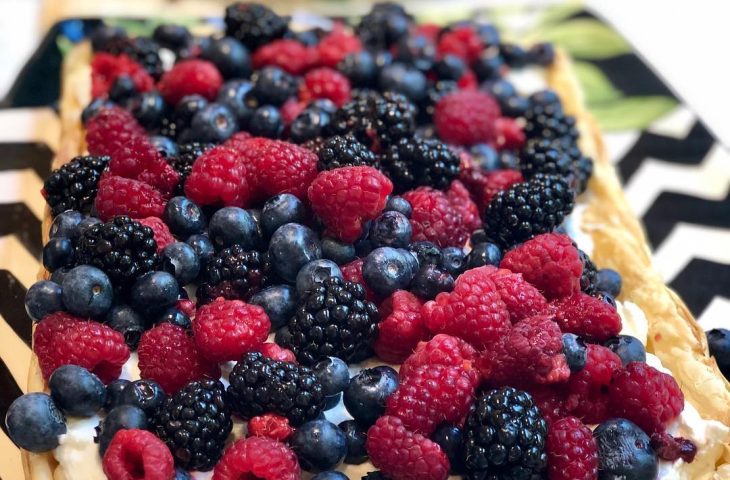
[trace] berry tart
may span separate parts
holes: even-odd
[[[627,204],[565,54],[546,43],[525,48],[502,41],[493,26],[469,20],[446,25],[420,24],[398,4],[382,3],[351,25],[324,19],[316,28],[302,28],[261,4],[237,3],[225,9],[225,30],[201,35],[182,26],[159,25],[150,38],[132,38],[119,29],[102,27],[66,57],[63,74],[62,143],[42,193],[48,203],[41,279],[27,291],[26,308],[35,324],[29,392],[11,404],[5,421],[11,438],[23,451],[26,477],[33,480],[312,479],[468,480],[729,479],[728,455],[730,387],[708,351],[706,338],[684,305],[654,271],[642,229]],[[717,333],[710,340],[725,367],[729,349]]]

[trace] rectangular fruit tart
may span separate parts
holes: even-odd
[[[34,480],[257,480],[445,480],[729,479],[730,387],[708,352],[707,339],[685,307],[654,270],[642,228],[628,206],[565,54],[547,43],[523,47],[503,41],[491,25],[470,20],[446,25],[420,24],[398,4],[379,4],[352,25],[326,20],[308,29],[260,4],[237,3],[225,9],[225,30],[201,35],[179,25],[159,25],[150,38],[132,38],[119,28],[101,27],[66,57],[60,103],[64,138],[42,193],[48,203],[41,280],[29,289],[25,304],[35,326],[29,392],[11,404],[6,419],[9,435],[23,451],[26,478]]]

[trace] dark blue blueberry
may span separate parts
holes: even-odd
[[[387,399],[398,387],[398,374],[393,368],[385,366],[380,366],[363,370],[352,378],[344,392],[343,400],[348,413],[362,426],[367,427],[373,424],[385,411],[385,403]]]
[[[174,480],[192,480],[191,474],[182,468],[178,467],[175,470],[175,475],[173,479]]]
[[[251,118],[249,125],[249,130],[252,135],[270,138],[278,138],[281,134],[283,130],[283,121],[280,113],[278,109],[271,105],[263,105],[255,110]]]
[[[442,255],[441,268],[445,270],[453,276],[455,277],[462,273],[466,265],[466,255],[463,249],[459,247],[445,247],[442,251]]]
[[[342,393],[338,393],[338,394],[327,396],[325,398],[324,408],[323,410],[325,411],[330,410],[334,408],[339,404],[342,397]]]
[[[125,379],[116,379],[109,383],[106,387],[106,399],[104,407],[107,412],[118,406],[122,404],[121,401],[121,395],[126,385],[130,383],[130,381]]]
[[[179,151],[178,145],[170,138],[165,136],[159,135],[155,135],[148,138],[157,151],[161,153],[165,158],[170,158],[174,157],[178,155]]]
[[[48,271],[52,272],[60,268],[71,265],[73,263],[74,255],[74,248],[73,243],[69,238],[63,237],[55,237],[50,239],[43,249],[42,261],[44,266]]]
[[[609,294],[605,292],[600,291],[596,291],[593,295],[597,298],[601,300],[603,302],[609,305],[614,309],[618,308],[617,307],[616,301],[614,297]]]
[[[628,335],[619,335],[604,342],[604,346],[608,348],[619,356],[624,366],[632,362],[646,362],[646,351],[644,346],[638,338]]]
[[[596,275],[595,286],[596,290],[605,292],[614,297],[618,296],[620,294],[622,285],[622,279],[620,274],[614,270],[607,268],[599,269]]]
[[[49,379],[48,384],[51,396],[58,407],[65,413],[71,416],[88,417],[94,415],[104,406],[106,399],[106,388],[98,377],[84,368],[76,365],[63,365],[55,370]]]
[[[343,392],[349,383],[350,377],[347,363],[336,357],[328,357],[314,364],[312,368],[322,385],[324,396],[334,395]]]
[[[580,371],[585,367],[587,358],[587,352],[586,345],[581,338],[574,334],[570,333],[565,333],[562,335],[563,347],[563,352],[571,372],[575,373]]]
[[[160,46],[174,51],[180,49],[185,48],[193,38],[187,27],[181,25],[169,24],[161,24],[156,27],[153,32],[152,37]]]
[[[67,311],[76,316],[96,318],[104,316],[110,309],[113,299],[113,289],[112,284],[107,275],[100,269],[86,265],[81,265],[70,270],[64,277],[62,285],[63,293],[62,298]]]
[[[140,277],[132,286],[130,296],[132,307],[146,317],[151,318],[161,313],[169,307],[174,306],[179,297],[180,291],[180,287],[174,276],[166,272],[158,271],[149,272]]]
[[[420,268],[411,282],[410,287],[410,291],[416,295],[426,300],[432,299],[441,292],[449,292],[453,290],[454,286],[454,277],[449,273],[432,264],[428,264]]]
[[[51,275],[50,280],[55,283],[59,285],[62,285],[63,279],[67,273],[71,270],[71,267],[64,267],[54,271]]]
[[[322,472],[314,476],[311,480],[349,480],[349,477],[344,474],[340,472],[330,470],[328,471]]]
[[[51,313],[64,310],[64,306],[62,298],[62,287],[53,281],[46,280],[42,280],[33,284],[26,293],[25,298],[25,308],[27,313],[32,320],[37,322],[47,315]]]
[[[192,234],[185,242],[192,247],[199,259],[202,268],[204,268],[207,263],[215,254],[215,248],[212,242],[208,236],[204,234]]]
[[[261,215],[261,224],[265,234],[270,237],[280,226],[289,223],[303,223],[306,219],[306,209],[300,198],[288,193],[283,193],[272,197],[264,204]]]
[[[721,371],[725,377],[730,379],[730,330],[722,328],[717,328],[706,332],[710,355],[714,357]]]
[[[315,108],[330,114],[331,115],[335,113],[338,108],[336,104],[330,100],[325,98],[320,98],[314,100],[309,104],[307,108]]]
[[[295,78],[278,67],[266,67],[256,72],[252,75],[253,86],[252,93],[257,100],[259,105],[272,105],[276,107],[280,106],[288,99],[296,93],[297,86]]]
[[[420,266],[424,266],[430,264],[439,265],[442,263],[443,257],[441,249],[433,243],[426,241],[421,241],[415,242],[408,246],[408,249],[416,255]]]
[[[296,454],[303,469],[308,471],[315,472],[331,469],[342,462],[347,452],[346,442],[344,434],[336,425],[326,420],[314,420],[305,423],[296,429],[290,441],[291,447]]]
[[[470,239],[470,243],[473,245],[488,242],[489,238],[484,229],[479,229],[471,233]]]
[[[297,116],[292,122],[289,128],[289,133],[291,141],[298,143],[302,143],[315,138],[321,136],[324,129],[330,124],[331,118],[331,114],[319,108],[313,107],[308,107]]]
[[[186,197],[182,196],[177,196],[169,200],[166,205],[163,214],[163,220],[173,234],[181,238],[186,238],[194,234],[201,233],[205,230],[206,224],[206,218],[201,208]]]
[[[538,43],[531,46],[527,51],[528,61],[540,66],[547,66],[553,63],[555,56],[555,49],[552,43]]]
[[[540,105],[545,106],[552,105],[556,105],[561,106],[561,101],[559,95],[555,91],[550,89],[539,91],[532,94],[528,97],[528,99],[532,105]]]
[[[296,301],[295,289],[287,285],[276,285],[260,291],[255,294],[250,298],[249,303],[261,306],[265,311],[269,317],[273,328],[278,328],[286,324],[295,313],[297,304]]]
[[[473,70],[479,81],[482,82],[499,78],[504,66],[504,60],[492,49],[486,49],[481,52],[479,56],[472,65]]]
[[[524,116],[530,105],[529,101],[524,97],[517,95],[510,96],[497,98],[502,114],[507,117],[516,118]]]
[[[399,62],[396,62],[384,67],[381,71],[378,78],[378,85],[383,90],[390,90],[401,93],[414,102],[420,102],[426,96],[427,80],[424,74],[416,68]]]
[[[371,222],[369,233],[369,240],[374,248],[381,247],[386,247],[403,248],[408,246],[410,242],[412,234],[412,227],[408,217],[398,211],[384,211],[378,218]]]
[[[467,269],[477,268],[486,265],[498,266],[502,258],[502,253],[499,247],[492,243],[487,242],[474,245],[471,251],[467,256]]]
[[[463,432],[459,427],[446,423],[441,423],[431,435],[430,439],[439,445],[449,460],[451,473],[459,473],[463,471],[463,457],[462,453],[463,437]]]
[[[98,218],[91,216],[87,217],[85,217],[79,224],[79,232],[82,233],[88,228],[92,226],[103,222]]]
[[[89,36],[94,51],[104,50],[112,42],[118,40],[127,38],[126,32],[123,27],[115,26],[110,26],[102,24],[92,30]]]
[[[487,144],[476,144],[471,147],[470,152],[472,158],[480,168],[486,171],[492,171],[501,168],[498,152],[491,146]]]
[[[511,67],[516,68],[524,67],[529,61],[529,57],[524,48],[516,44],[508,43],[503,43],[499,45],[500,55],[504,58],[505,62]]]
[[[321,240],[322,253],[322,257],[333,261],[339,265],[343,265],[352,261],[357,258],[355,247],[351,244],[346,244],[332,238],[326,237]]]
[[[295,223],[289,223],[278,228],[274,233],[269,244],[269,252],[274,272],[287,282],[295,282],[299,270],[306,264],[313,260],[321,258],[322,254],[321,246],[316,233],[308,227]]]
[[[160,125],[167,109],[167,105],[158,91],[150,91],[144,92],[134,97],[131,101],[131,112],[140,124],[148,130],[156,128]]]
[[[481,84],[480,88],[493,96],[497,98],[502,97],[506,97],[516,95],[517,93],[513,85],[509,81],[502,79],[497,79],[495,80],[489,80]]]
[[[157,407],[161,406],[165,399],[166,395],[162,388],[156,381],[141,379],[130,382],[126,385],[122,391],[121,400],[122,404],[136,406],[148,414],[153,413]]]
[[[387,202],[384,211],[393,211],[398,212],[405,216],[405,217],[410,218],[412,214],[412,207],[409,202],[400,196],[390,196]]]
[[[298,41],[303,44],[307,46],[314,47],[319,43],[320,39],[320,35],[321,29],[312,29],[298,32],[291,32],[292,36]]]
[[[218,69],[224,79],[237,78],[244,78],[249,76],[251,72],[251,59],[248,51],[241,42],[231,37],[224,37],[219,39],[213,39],[202,52],[202,58],[211,61]]]
[[[236,244],[242,245],[244,249],[248,250],[254,248],[257,234],[255,221],[247,211],[241,208],[235,207],[224,207],[217,211],[211,218],[209,225],[209,236],[215,247],[220,250]]]
[[[145,330],[147,323],[144,318],[128,305],[120,304],[112,307],[106,317],[105,323],[110,327],[123,334],[126,343],[132,350],[136,350],[142,334]]]
[[[366,257],[373,249],[372,245],[367,237],[368,231],[369,230],[365,229],[366,235],[365,233],[365,238],[361,238],[355,242],[354,246],[356,252],[356,256],[362,258]]]
[[[175,307],[169,307],[158,317],[154,320],[155,326],[164,323],[169,323],[183,328],[189,331],[192,329],[192,323],[189,317],[179,309]]]
[[[84,218],[84,217],[80,212],[73,210],[69,210],[59,214],[54,218],[49,231],[50,238],[63,237],[73,240],[77,238],[80,234],[79,225]]]
[[[100,423],[98,429],[99,449],[102,456],[106,451],[113,437],[119,430],[128,429],[140,429],[145,430],[148,426],[147,416],[144,411],[137,407],[132,405],[121,405],[110,410],[107,416]]]
[[[357,422],[353,420],[347,420],[340,423],[338,427],[343,431],[345,435],[348,452],[344,462],[348,464],[360,464],[367,460],[368,456],[365,446],[367,438],[366,430],[359,426]]]
[[[194,115],[192,119],[190,133],[193,140],[200,142],[219,143],[224,141],[231,137],[238,129],[238,125],[235,116],[227,106],[217,103],[210,103],[205,107]]]
[[[337,68],[342,74],[348,77],[353,87],[361,88],[366,87],[373,87],[378,71],[375,60],[370,52],[366,51],[348,54],[343,60],[338,63]]]
[[[599,480],[643,480],[656,478],[658,467],[657,455],[650,446],[650,437],[635,424],[626,419],[618,418],[609,420],[601,424],[594,430],[593,435],[597,442],[599,461]]]
[[[397,290],[406,289],[411,282],[418,268],[417,261],[409,251],[390,247],[381,247],[372,251],[364,260],[362,269],[363,277],[368,286],[379,295],[386,297]]]
[[[56,448],[59,444],[58,437],[67,431],[64,417],[50,396],[44,393],[35,392],[23,395],[14,400],[8,409],[5,419],[8,434],[12,441],[19,447],[34,453],[42,453]]]
[[[393,48],[396,61],[414,67],[421,72],[425,73],[432,69],[436,60],[436,49],[434,43],[429,39],[422,35],[410,35],[400,39]]]
[[[107,108],[114,106],[113,102],[112,102],[105,98],[96,98],[85,107],[82,112],[81,116],[81,120],[84,125],[86,125],[88,121],[101,111],[102,109]]]
[[[316,283],[320,283],[330,277],[342,278],[342,272],[336,263],[330,260],[324,259],[317,259],[306,264],[301,268],[296,277],[296,289],[297,293],[300,297],[313,288]]]
[[[116,103],[121,105],[123,104],[136,94],[136,87],[134,82],[130,76],[126,74],[120,74],[113,81],[108,93],[109,99]]]
[[[193,248],[184,242],[173,242],[165,247],[160,256],[162,269],[174,275],[180,285],[187,285],[197,278],[200,270],[200,262]]]
[[[239,129],[247,129],[251,118],[255,109],[255,105],[251,105],[246,99],[253,86],[252,82],[244,80],[232,80],[223,84],[218,93],[216,101],[221,104],[226,105],[236,118]]]
[[[175,123],[178,131],[190,127],[192,121],[194,116],[208,105],[208,100],[200,95],[196,94],[185,96],[176,104],[173,115],[173,120]]]
[[[467,66],[463,59],[454,55],[448,54],[444,56],[434,64],[433,69],[439,80],[448,80],[457,81],[467,72]]]

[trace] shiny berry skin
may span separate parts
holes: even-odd
[[[47,244],[43,248],[43,253],[42,258],[43,266],[50,272],[72,265],[74,260],[74,247],[73,243],[69,238],[61,237],[50,238]]]
[[[347,453],[345,434],[334,424],[326,420],[312,420],[298,427],[291,438],[290,443],[292,449],[296,454],[303,469],[313,472],[331,469],[338,465],[345,457]]]
[[[180,287],[174,276],[166,272],[156,271],[149,272],[138,278],[132,286],[130,293],[131,306],[144,316],[151,317],[159,314],[169,307],[174,306],[180,295]]]
[[[50,280],[42,280],[33,284],[26,293],[24,302],[27,314],[33,321],[37,322],[47,315],[55,312],[64,310],[64,305],[62,299],[62,289],[60,285]]]
[[[457,426],[442,422],[430,436],[431,440],[439,445],[449,460],[451,473],[458,473],[463,471],[463,461],[461,453],[463,446],[463,431]]]
[[[248,126],[248,128],[253,135],[270,138],[280,138],[284,125],[280,112],[274,107],[270,105],[265,105],[256,109],[251,116]]]
[[[262,228],[267,236],[271,236],[279,227],[287,223],[304,223],[306,218],[306,210],[304,205],[300,199],[293,195],[288,193],[282,193],[267,200],[263,207],[261,219]]]
[[[176,105],[184,96],[198,94],[209,100],[214,99],[223,82],[221,74],[213,63],[203,60],[183,60],[175,65],[172,69],[164,74],[158,85],[160,92],[169,104]]]
[[[347,420],[342,422],[338,426],[345,435],[347,454],[344,460],[345,463],[357,465],[362,463],[369,457],[365,449],[365,444],[367,437],[366,430],[359,426],[357,422],[353,420]]]
[[[151,380],[135,380],[125,385],[121,393],[119,400],[120,404],[131,405],[139,408],[148,414],[152,414],[166,399],[166,395],[162,388],[158,383]]]
[[[416,258],[408,250],[389,247],[380,247],[369,253],[362,264],[362,275],[367,286],[380,296],[385,297],[398,290],[403,290],[407,288],[417,271],[418,266]]]
[[[349,263],[357,258],[355,246],[351,244],[341,242],[330,237],[326,237],[321,240],[322,252],[322,256],[325,258],[333,261],[339,265],[343,265]]]
[[[84,368],[74,365],[63,365],[54,371],[50,378],[48,383],[52,398],[60,409],[65,413],[72,416],[89,417],[93,415],[102,408],[106,400],[106,388],[98,377]]]
[[[249,303],[253,305],[258,305],[262,307],[268,316],[273,328],[278,328],[286,324],[294,314],[296,309],[296,293],[293,287],[286,285],[275,285],[262,290],[256,293],[249,299]]]
[[[322,385],[324,396],[330,396],[342,392],[349,384],[350,377],[347,365],[344,361],[336,357],[330,357],[321,360],[314,365],[312,369],[319,379]]]
[[[372,86],[375,81],[378,70],[377,66],[372,54],[366,51],[349,54],[337,64],[337,69],[348,78],[353,86],[358,87],[365,87]]]
[[[120,405],[110,409],[105,417],[96,428],[97,435],[99,440],[99,453],[103,456],[114,436],[119,430],[135,429],[146,430],[148,426],[148,422],[147,415],[140,408],[130,405]]]
[[[120,304],[112,307],[106,315],[105,324],[119,332],[123,335],[126,343],[131,350],[136,350],[139,342],[140,337],[148,325],[148,322],[140,315],[127,305]]]
[[[632,362],[646,362],[646,350],[644,346],[638,338],[628,335],[619,335],[605,341],[603,345],[608,348],[619,356],[624,366],[625,366]]]
[[[200,268],[199,260],[192,247],[183,242],[174,242],[164,248],[160,256],[163,270],[174,275],[179,284],[185,286],[197,278]]]
[[[162,217],[172,233],[182,238],[186,238],[193,234],[202,233],[206,225],[206,218],[200,207],[186,197],[178,196],[169,200],[166,206]]]
[[[598,270],[595,283],[596,290],[605,292],[614,297],[618,296],[620,294],[622,285],[622,279],[619,273],[614,270],[607,268]]]
[[[77,239],[81,232],[80,224],[85,217],[79,212],[75,210],[67,210],[55,216],[49,230],[49,235],[51,238],[58,237],[65,237],[71,239]]]
[[[238,440],[226,450],[223,456],[216,466],[213,472],[213,480],[238,480],[244,478],[257,478],[263,480],[300,480],[301,471],[295,453],[284,444],[268,438],[256,436]]]
[[[247,78],[251,72],[251,60],[247,49],[236,39],[229,37],[222,38],[213,40],[203,49],[201,57],[213,63],[217,68],[224,79],[235,78]]]
[[[322,253],[317,234],[306,226],[294,223],[288,223],[278,228],[272,236],[269,245],[269,253],[272,263],[273,270],[286,281],[295,282],[300,268],[311,261],[321,258]]]
[[[378,85],[382,91],[388,90],[397,92],[402,94],[414,102],[422,101],[426,94],[427,80],[425,75],[417,69],[411,66],[399,62],[395,62],[385,67],[380,71],[378,79]]]
[[[227,106],[217,103],[210,103],[192,117],[189,138],[185,139],[201,142],[219,143],[228,139],[238,130],[238,125],[234,114]]]
[[[548,432],[546,447],[548,458],[548,472],[550,480],[595,480],[598,475],[598,448],[590,428],[574,417],[566,417],[552,424]]]
[[[144,430],[131,429],[129,430],[119,430],[112,439],[104,455],[102,464],[107,477],[122,480],[168,480],[174,476],[174,461],[172,455],[165,444],[152,433]],[[139,472],[143,472],[142,477],[139,476]]]
[[[145,92],[132,99],[131,104],[131,112],[139,123],[148,130],[152,130],[160,125],[167,106],[161,96],[158,92]]]
[[[710,355],[714,357],[721,371],[726,377],[730,376],[730,331],[722,328],[717,328],[706,332]]]
[[[420,269],[414,276],[410,286],[410,291],[425,300],[430,300],[436,297],[439,293],[452,291],[454,287],[454,279],[452,275],[434,265],[426,265]]]
[[[572,373],[576,373],[582,370],[586,364],[587,351],[586,346],[582,339],[576,335],[571,333],[565,333],[562,335],[563,341],[563,352],[569,367]]]
[[[252,104],[248,96],[253,86],[248,80],[230,80],[223,84],[217,95],[216,102],[226,106],[234,116],[239,129],[247,129],[256,106]]]
[[[650,439],[640,427],[628,420],[620,418],[615,418],[602,423],[592,432],[597,444],[599,464],[598,469],[602,478],[613,480],[623,479],[628,480],[640,480],[650,478],[656,478],[658,470],[658,459],[650,444]]]
[[[343,400],[348,412],[360,425],[367,426],[372,425],[385,411],[387,398],[398,388],[398,373],[390,367],[381,366],[363,370],[352,378],[344,392]]]
[[[34,453],[39,453],[52,450],[59,445],[58,437],[67,432],[65,418],[49,394],[35,392],[23,395],[15,399],[9,407],[6,415],[5,422],[10,439],[19,447]]]
[[[81,317],[98,318],[104,316],[111,307],[113,299],[113,288],[108,276],[100,269],[86,265],[81,265],[72,269],[65,275],[61,286],[63,290],[63,300],[66,310],[72,314]]]
[[[281,106],[287,99],[296,94],[296,85],[294,77],[282,70],[276,67],[266,67],[254,73],[252,77],[253,86],[251,93],[258,101],[259,105],[271,105],[277,107]]]
[[[410,242],[412,234],[412,227],[407,217],[400,212],[390,211],[385,211],[371,223],[368,238],[374,248],[388,246],[388,247],[401,248],[407,247]]]

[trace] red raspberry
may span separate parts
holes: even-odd
[[[464,90],[474,90],[478,88],[479,84],[478,80],[476,76],[473,71],[467,70],[459,79],[457,82],[457,88]]]
[[[659,458],[665,460],[673,462],[680,458],[687,463],[691,463],[694,459],[697,453],[697,446],[691,440],[680,437],[675,437],[666,433],[654,433],[651,437],[650,443],[652,448],[657,454]]]
[[[33,336],[33,348],[38,360],[44,379],[48,379],[58,367],[69,364],[81,366],[96,374],[105,384],[118,378],[124,364],[131,354],[122,334],[101,323],[81,319],[64,312],[57,312],[45,316],[35,329]]]
[[[257,349],[260,352],[266,357],[279,361],[298,364],[295,354],[291,350],[284,348],[275,343],[266,342],[260,345]]]
[[[164,194],[170,194],[179,182],[180,176],[163,157],[146,136],[135,136],[111,154],[112,159],[109,164],[109,172],[114,175],[141,181],[154,187]]]
[[[139,363],[141,378],[154,380],[159,383],[167,394],[171,395],[175,393],[188,383],[206,377],[216,379],[220,378],[220,370],[217,364],[204,359],[196,347],[192,337],[188,334],[184,328],[168,323],[163,323],[145,332],[141,337],[138,349]]]
[[[135,219],[150,217],[161,217],[167,202],[160,192],[145,183],[136,180],[110,175],[103,175],[99,183],[97,195],[95,201],[95,208],[100,219],[106,221],[117,215],[126,215]]]
[[[441,422],[456,424],[466,416],[473,400],[475,388],[479,377],[476,371],[469,366],[424,365],[413,370],[400,383],[397,389],[386,401],[386,415],[392,415],[400,418],[407,429],[429,436]]]
[[[450,54],[458,57],[464,60],[468,64],[473,63],[485,47],[484,43],[476,30],[470,26],[458,26],[442,34],[439,39],[437,47],[437,52],[440,57]]]
[[[453,292],[442,292],[432,301],[427,302],[422,309],[422,315],[425,319],[427,328],[434,333],[445,333],[462,338],[478,349],[486,348],[508,332],[511,327],[508,311],[505,304],[501,299],[495,284],[489,277],[489,271],[482,266],[468,271],[457,277]]]
[[[235,150],[238,150],[242,143],[254,137],[249,132],[243,131],[237,132],[224,142],[224,145]]]
[[[248,206],[251,194],[247,179],[247,164],[238,156],[236,151],[225,146],[218,146],[207,151],[197,159],[193,165],[191,173],[185,183],[185,194],[193,201],[200,205],[218,205],[244,207]]]
[[[307,107],[307,103],[303,101],[300,101],[294,98],[289,98],[280,108],[280,112],[282,120],[285,126],[289,126],[296,117]]]
[[[339,107],[351,99],[350,89],[351,91],[350,83],[347,77],[335,70],[330,68],[318,68],[308,72],[305,76],[299,90],[299,99],[304,102],[310,102],[316,99],[329,99]]]
[[[341,24],[337,24],[330,33],[321,39],[317,47],[318,59],[318,63],[323,66],[335,68],[339,62],[345,58],[348,54],[360,52],[363,48],[359,38],[344,30]]]
[[[566,381],[571,374],[563,350],[562,335],[558,326],[551,317],[542,315],[527,318],[517,323],[507,334],[500,338],[478,359],[477,364],[483,377],[492,385],[497,386],[533,384],[552,384]]]
[[[552,423],[565,417],[568,415],[566,410],[565,399],[564,385],[532,385],[526,390],[531,394],[536,405],[547,423],[549,428]]]
[[[439,137],[446,142],[454,144],[467,146],[477,143],[491,143],[496,138],[496,130],[495,123],[500,114],[499,106],[491,96],[483,92],[471,90],[459,90],[440,99],[435,108],[434,117],[434,123]]]
[[[579,418],[587,424],[598,424],[609,418],[609,397],[607,392],[608,386],[614,373],[622,369],[621,359],[613,352],[607,348],[599,345],[587,344],[586,366],[580,371],[570,376],[567,386],[566,408],[569,413]]]
[[[253,137],[246,132],[239,132],[224,143],[224,146],[233,149],[238,157],[238,161],[244,165],[245,169],[246,181],[250,195],[250,203],[267,200],[268,196],[262,191],[259,167],[259,162],[263,157],[264,152],[275,140],[262,137]]]
[[[478,208],[472,199],[468,190],[464,184],[458,180],[454,180],[450,186],[446,193],[450,204],[457,212],[461,217],[463,225],[470,232],[479,229],[482,225],[481,216]]]
[[[246,479],[273,480],[300,480],[300,468],[295,453],[284,444],[268,438],[254,436],[236,441],[232,446],[228,448],[214,470],[212,480],[242,480]]]
[[[422,36],[429,40],[432,44],[436,42],[440,33],[442,29],[441,25],[434,23],[423,23],[413,26],[412,36]]]
[[[555,313],[556,319],[563,332],[573,333],[592,341],[602,342],[619,334],[622,328],[621,318],[613,307],[598,298],[586,294],[581,291],[569,297],[564,297],[551,303],[551,311]]]
[[[649,435],[663,432],[667,424],[682,412],[684,405],[684,398],[679,386],[674,378],[670,375],[662,372],[642,362],[631,362],[622,370],[616,372],[609,387],[610,407],[610,413],[614,416],[625,418],[635,423]]]
[[[254,417],[249,420],[247,426],[248,436],[264,437],[281,442],[286,440],[294,433],[294,428],[290,426],[288,418],[268,413],[263,415]]]
[[[177,301],[177,302],[175,307],[187,316],[192,320],[196,317],[196,306],[194,301],[187,299],[181,299]]]
[[[550,300],[571,295],[580,291],[580,279],[583,267],[578,252],[571,239],[566,235],[554,233],[545,233],[538,236],[511,250],[505,254],[499,266],[517,273],[522,273],[523,277],[541,291]]]
[[[196,315],[196,320],[193,324],[194,339],[199,352],[212,361],[221,362],[241,359],[242,355],[256,349],[266,340],[271,326],[270,320],[262,307],[255,305],[250,305],[239,300],[227,300],[220,298],[199,308]]]
[[[302,74],[312,66],[316,61],[317,54],[316,50],[292,39],[278,39],[257,49],[252,56],[253,68],[259,69],[265,66],[276,66],[289,73],[296,75]]]
[[[427,342],[422,341],[418,343],[415,350],[404,362],[400,367],[399,374],[401,379],[406,378],[413,371],[422,366],[434,365],[459,366],[470,365],[476,359],[477,351],[469,344],[463,340],[454,336],[443,334],[438,334]]]
[[[107,95],[115,80],[121,75],[125,75],[129,76],[133,83],[137,92],[146,92],[150,90],[154,87],[154,80],[142,66],[124,54],[117,56],[102,52],[95,54],[91,61],[92,77],[92,97],[97,98]]]
[[[379,303],[381,299],[366,283],[362,274],[362,270],[363,260],[358,258],[340,267],[344,279],[348,281],[358,283],[363,286],[366,295],[366,299],[375,303]]]
[[[86,127],[86,137],[87,149],[91,155],[111,155],[129,142],[134,137],[146,135],[144,130],[130,113],[120,107],[114,106],[104,108],[87,122]]]
[[[386,415],[379,418],[367,433],[366,449],[372,462],[386,477],[401,480],[446,480],[448,476],[450,467],[448,459],[438,444],[418,433],[414,433],[406,429],[402,420],[397,417]]]
[[[304,201],[307,197],[307,190],[317,175],[317,166],[318,158],[316,154],[298,145],[282,141],[265,141],[253,139],[247,143],[262,146],[261,154],[254,160],[258,177],[258,185],[265,195],[270,197],[281,193],[291,193]]]
[[[548,475],[550,480],[593,480],[597,478],[598,472],[598,449],[591,430],[578,419],[574,417],[566,417],[552,424],[549,430],[546,445],[546,452],[548,456]]]
[[[401,363],[411,354],[418,343],[427,338],[428,333],[425,327],[421,312],[422,302],[413,294],[404,290],[398,290],[381,303],[379,309],[381,320],[378,326],[379,330],[378,337],[373,345],[376,355],[384,361],[392,363]]]
[[[121,429],[116,432],[104,454],[102,465],[107,478],[117,480],[169,480],[175,476],[175,469],[173,456],[163,441],[149,431],[136,429]]]
[[[214,100],[223,82],[222,76],[213,63],[198,59],[192,59],[179,62],[170,70],[163,75],[158,84],[158,89],[166,101],[171,105],[176,105],[184,96],[198,94],[209,100]]]
[[[168,245],[175,242],[176,240],[165,223],[159,217],[148,217],[138,220],[139,223],[152,229],[154,238],[157,245],[157,252],[159,253]]]
[[[514,119],[507,117],[502,117],[497,119],[495,123],[496,132],[496,145],[499,150],[520,150],[523,146],[526,140],[526,137],[521,127]]]
[[[314,213],[318,215],[327,228],[328,233],[345,242],[351,243],[357,240],[362,234],[364,223],[377,217],[384,208],[387,200],[387,196],[393,191],[391,180],[375,168],[367,166],[349,166],[319,173],[309,188],[308,197]]]
[[[523,319],[545,312],[548,307],[548,303],[542,294],[532,285],[523,279],[522,275],[517,273],[513,273],[505,269],[498,269],[494,267],[486,267],[491,273],[490,278],[494,281],[501,298],[504,302],[510,314],[510,320],[514,324]]]
[[[505,169],[488,172],[483,172],[476,167],[469,169],[462,168],[460,176],[461,181],[464,182],[467,187],[472,194],[480,211],[484,212],[495,195],[513,185],[524,181],[522,174],[517,170]]]
[[[453,246],[463,246],[470,232],[463,222],[461,215],[451,204],[445,193],[430,187],[420,187],[402,194],[404,198],[411,204],[413,210],[410,221],[413,229],[412,241],[430,241],[440,247]]]

